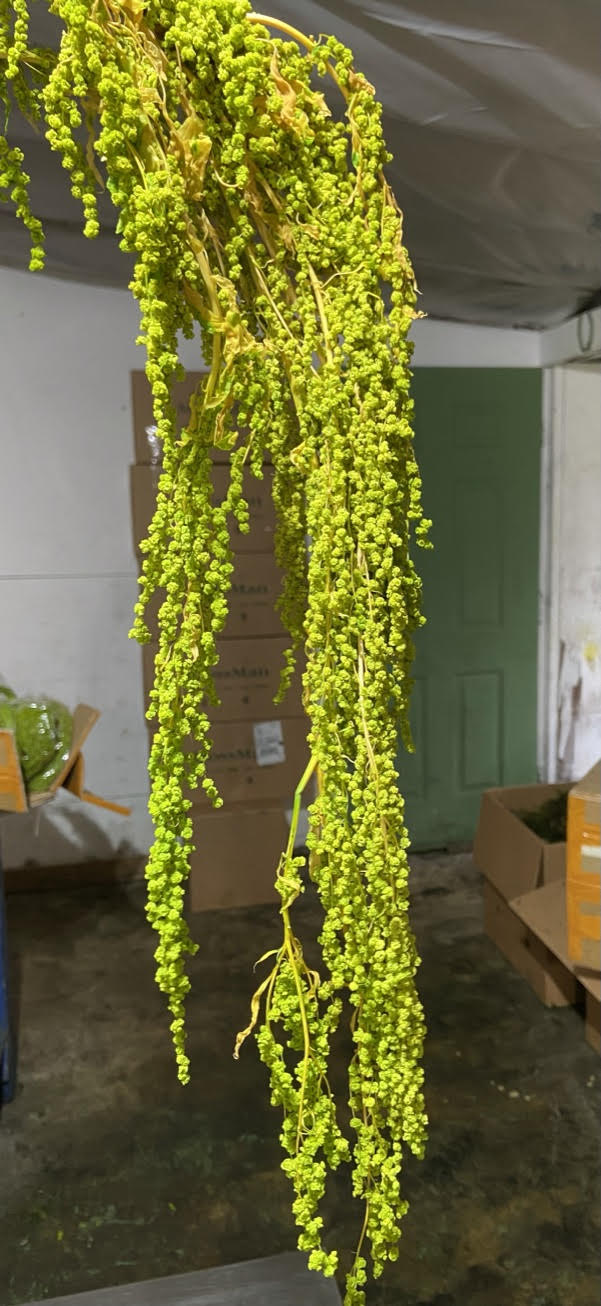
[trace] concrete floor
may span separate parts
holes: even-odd
[[[0,1121],[0,1306],[285,1252],[295,1246],[287,1182],[279,1168],[278,1121],[268,1104],[263,1069],[249,1044],[237,1065],[232,1059],[232,1038],[246,1021],[253,960],[278,940],[274,908],[197,915],[192,921],[201,948],[194,962],[189,1018],[193,1081],[185,1090],[176,1083],[163,1008],[153,982],[153,938],[144,920],[142,886],[12,894],[8,900],[9,950],[19,995],[20,1057],[18,1096]],[[410,1202],[400,1259],[369,1292],[371,1306],[599,1306],[599,1060],[587,1045],[576,1010],[547,1011],[482,934],[480,883],[468,856],[414,859],[414,920],[422,951],[421,989],[429,1018],[427,1076],[431,1139],[426,1161],[408,1164],[405,1185]],[[353,1246],[357,1218],[344,1188],[335,1186],[330,1216],[331,1239],[339,1247]],[[301,938],[315,928],[317,908],[308,895],[297,913]]]

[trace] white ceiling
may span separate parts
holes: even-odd
[[[394,0],[264,0],[267,11],[312,33],[333,32],[354,49],[357,64],[375,85],[383,105],[387,141],[395,157],[389,174],[406,218],[406,236],[417,271],[425,311],[431,316],[498,325],[540,327],[558,323],[594,301],[601,286],[600,236],[601,232],[601,6],[598,0],[503,0],[416,0],[405,5]],[[14,115],[8,134],[25,146],[35,208],[46,224],[49,274],[105,284],[127,285],[131,269],[112,236],[113,212],[104,202],[102,235],[92,243],[81,237],[79,207],[70,197],[65,174],[43,140]],[[27,238],[9,211],[0,205],[0,264],[22,267],[27,265]],[[57,27],[41,0],[34,7],[34,39],[49,44]]]

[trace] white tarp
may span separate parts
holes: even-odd
[[[406,217],[406,234],[422,292],[422,306],[430,316],[493,324],[537,327],[560,322],[588,303],[601,287],[600,235],[601,231],[601,6],[598,0],[465,0],[413,0],[413,5],[387,0],[267,0],[259,7],[312,33],[334,32],[354,50],[357,64],[376,87],[383,105],[387,141],[395,157],[389,175]],[[58,161],[50,156],[46,144],[15,118],[11,137],[24,140],[37,211],[46,221],[49,273],[108,284],[126,284],[131,268],[111,237],[112,211],[104,206],[105,229],[98,242],[86,242],[79,232],[79,214]],[[23,267],[27,260],[27,241],[11,215],[0,207],[0,263]],[[35,31],[37,40],[47,39],[46,32]],[[45,28],[54,21],[42,14]]]

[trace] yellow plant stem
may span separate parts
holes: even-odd
[[[294,934],[290,918],[290,909],[298,894],[297,890],[282,903],[281,912],[284,925],[284,939],[271,972],[255,992],[251,1000],[251,1019],[248,1026],[237,1035],[234,1056],[237,1060],[242,1044],[255,1027],[259,1016],[261,999],[266,990],[265,1019],[269,1022],[270,1000],[283,958],[287,957],[294,979],[303,1034],[303,1059],[300,1077],[296,1148],[301,1142],[307,1072],[311,1054],[311,1040],[306,1007],[306,994],[303,984],[303,978],[308,981],[308,993],[313,996],[317,991],[320,976],[307,967],[302,955],[302,950]],[[294,856],[303,795],[317,767],[317,760],[313,755],[295,790],[288,843],[280,865],[283,870]]]
[[[296,41],[311,53],[316,49],[318,43],[284,21],[261,14],[257,14],[250,12],[248,16],[248,21],[257,23],[281,32]],[[335,69],[329,60],[326,65],[327,70],[340,90],[346,100],[348,96],[337,76]]]

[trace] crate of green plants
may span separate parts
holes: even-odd
[[[18,695],[10,686],[0,682],[0,812],[23,813],[50,800],[61,787],[69,789],[76,797],[126,814],[128,809],[99,798],[84,789],[83,745],[100,715],[98,710],[85,704],[78,704],[72,713],[62,702],[51,697]]]

